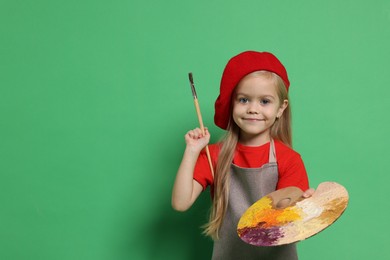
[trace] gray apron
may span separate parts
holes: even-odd
[[[275,191],[278,180],[278,171],[275,153],[274,141],[271,139],[269,155],[269,162],[260,168],[242,168],[232,164],[230,174],[230,184],[227,210],[219,234],[219,239],[214,242],[212,260],[248,260],[252,259],[271,260],[294,260],[298,259],[295,244],[269,247],[259,247],[247,244],[239,238],[236,230],[238,222],[243,213],[255,202],[269,193]]]

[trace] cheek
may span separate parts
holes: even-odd
[[[243,108],[242,110],[242,106],[239,105],[241,104],[234,103],[232,109],[232,114],[235,115],[233,114],[238,114],[242,112]]]
[[[232,114],[231,114],[233,119],[236,120],[237,117],[239,113],[237,108],[232,110]]]
[[[240,114],[241,116],[243,112],[242,111],[243,109],[239,106],[233,106],[231,115],[232,115],[233,120],[236,121],[236,119],[240,117]]]
[[[273,108],[266,111],[268,112],[266,113],[269,118],[274,118],[278,116],[280,113],[281,115],[281,109],[276,107]]]

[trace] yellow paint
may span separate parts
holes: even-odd
[[[269,197],[265,197],[251,206],[249,210],[244,214],[238,224],[238,228],[250,228],[258,226],[261,222],[261,226],[264,227],[281,226],[287,223],[301,219],[301,211],[296,209],[297,208],[290,207],[283,209],[276,209],[272,207],[272,201]]]
[[[263,197],[262,199],[258,201],[249,208],[244,214],[241,218],[238,224],[238,228],[251,227],[252,227],[256,226],[263,214],[261,213],[267,210],[272,209],[272,201],[271,199],[267,197]]]
[[[289,207],[285,209],[284,209],[281,215],[277,217],[277,221],[279,222],[279,225],[302,219],[302,212],[295,207]]]

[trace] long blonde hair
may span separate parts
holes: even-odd
[[[219,239],[219,231],[228,205],[229,183],[229,177],[230,167],[233,160],[237,143],[239,139],[240,130],[231,116],[226,134],[220,141],[221,148],[218,157],[214,179],[214,194],[209,221],[204,227],[204,234],[215,239]],[[285,109],[281,117],[276,120],[270,130],[271,138],[282,142],[291,147],[292,147],[291,124],[291,110],[289,104]],[[288,92],[282,79],[275,73],[267,71],[257,71],[247,75],[257,74],[257,75],[273,79],[276,86],[280,104],[283,104],[284,100],[288,100]]]

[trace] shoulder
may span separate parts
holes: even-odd
[[[275,147],[277,159],[287,159],[300,158],[301,156],[299,153],[287,145],[280,141],[276,140],[275,141]]]
[[[220,143],[212,143],[214,144],[209,144],[208,146],[211,152],[212,151],[219,151],[221,149],[221,145],[223,144]]]
[[[295,173],[301,172],[305,172],[303,160],[302,161],[301,155],[290,147],[283,143],[279,141],[275,141],[275,145],[276,155],[278,166],[281,174],[282,174],[290,172],[290,173],[297,172]]]
[[[221,149],[221,144],[219,143],[215,143],[213,144],[209,144],[208,147],[213,164],[214,163],[215,165],[220,151]],[[198,160],[201,159],[207,160],[206,148],[205,150],[204,148],[201,152]]]
[[[275,141],[275,147],[278,166],[279,174],[279,179],[277,189],[286,188],[284,187],[294,186],[298,187],[303,190],[307,190],[309,186],[308,179],[304,163],[302,159],[300,154],[288,146],[279,141]]]
[[[213,156],[218,156],[219,153],[221,149],[222,145],[221,143],[213,143],[215,144],[210,144],[208,145],[210,153]]]

